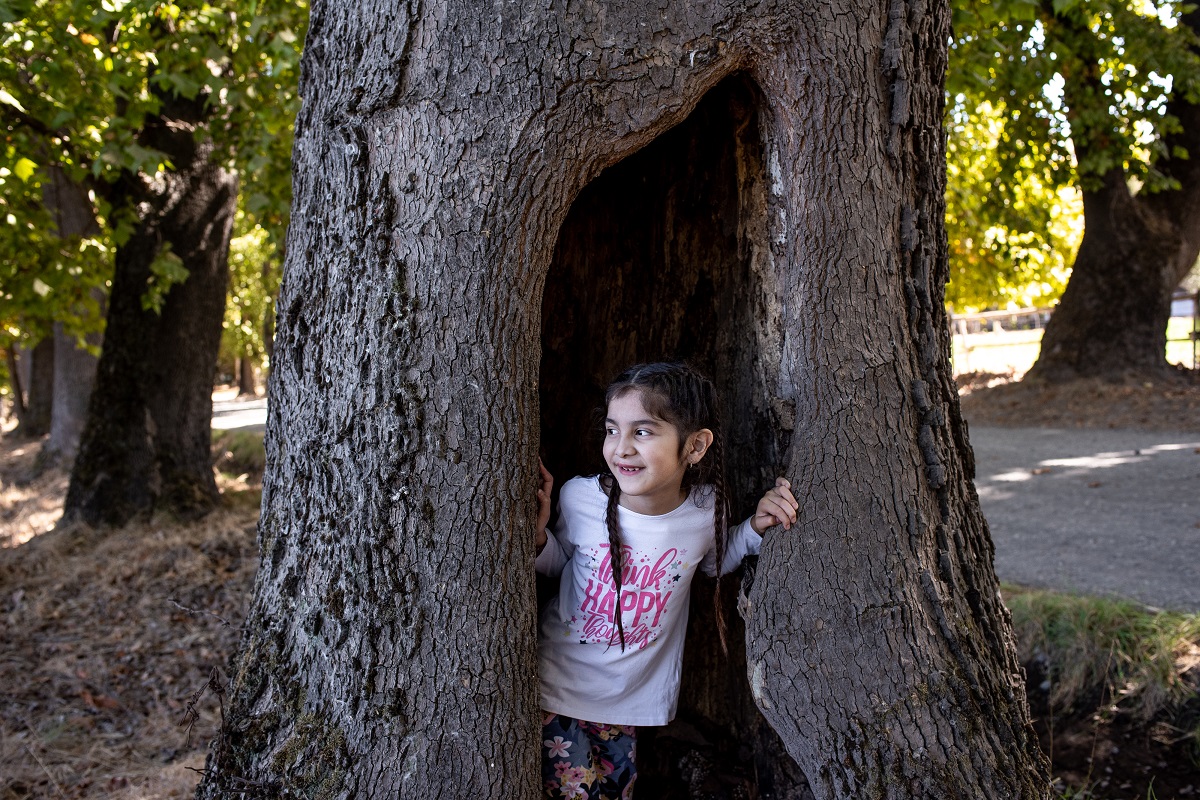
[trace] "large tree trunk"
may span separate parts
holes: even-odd
[[[198,796],[455,797],[531,799],[539,795],[532,523],[538,443],[563,477],[588,467],[587,417],[601,384],[630,359],[686,356],[713,371],[727,407],[735,492],[741,512],[779,469],[789,475],[805,507],[799,531],[770,535],[744,608],[749,673],[691,674],[682,716],[755,732],[758,713],[723,688],[731,680],[763,710],[819,797],[1049,798],[1048,776],[1031,730],[1006,614],[998,598],[990,541],[970,483],[971,459],[948,368],[942,290],[947,273],[942,210],[941,80],[949,29],[945,3],[843,6],[798,2],[738,7],[632,3],[611,14],[594,5],[484,12],[478,4],[448,1],[410,9],[379,1],[315,5],[305,52],[304,107],[296,126],[295,195],[272,371],[260,543],[264,557],[221,728]],[[775,796],[798,796],[804,783],[762,754]],[[698,624],[689,663],[711,663],[712,629]]]
[[[270,302],[261,322],[261,329],[264,351],[267,360],[268,370],[271,361],[274,357],[275,313],[275,302]],[[272,259],[263,262],[262,275],[264,285],[268,283],[268,280],[276,262]],[[281,259],[284,257],[284,248],[280,246],[277,257]]]
[[[145,128],[146,141],[169,155],[176,168],[158,185],[139,184],[132,175],[124,188],[127,199],[144,212],[131,238],[117,250],[103,349],[78,456],[73,469],[63,514],[96,523],[122,524],[136,514],[162,507],[184,515],[202,514],[214,506],[218,497],[211,465],[211,394],[227,286],[229,241],[236,204],[236,178],[212,161],[212,146],[194,134],[203,119],[202,101],[166,105],[163,116]],[[171,288],[159,313],[142,305],[153,263],[166,242],[188,271],[187,279]]]
[[[1200,106],[1189,102],[1181,90],[1168,102],[1168,111],[1180,120],[1180,130],[1166,138],[1164,150],[1172,155],[1163,157],[1156,166],[1166,177],[1177,182],[1177,189],[1132,194],[1120,161],[1093,185],[1083,185],[1085,230],[1067,287],[1045,331],[1038,359],[1027,375],[1034,380],[1060,381],[1089,376],[1161,376],[1169,374],[1165,351],[1172,292],[1196,262],[1200,249]],[[1098,74],[1081,76],[1078,84],[1068,84],[1065,93],[1068,106],[1100,78]],[[1194,11],[1184,16],[1182,23],[1197,31],[1200,13]],[[1084,154],[1091,145],[1085,136],[1074,141],[1077,154]]]
[[[53,404],[49,436],[42,449],[42,459],[70,463],[76,454],[86,418],[86,414],[99,359],[86,349],[80,346],[75,337],[66,333],[61,322],[54,325],[55,353],[53,387]],[[44,193],[46,205],[54,213],[58,237],[71,240],[93,233],[97,228],[93,207],[84,187],[71,181],[60,167],[52,165]],[[102,289],[97,288],[92,291],[97,307],[103,309],[105,297]],[[88,344],[95,349],[101,346],[102,333],[88,335]]]

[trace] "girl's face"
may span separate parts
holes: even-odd
[[[685,500],[681,487],[686,468],[701,459],[712,441],[712,432],[705,428],[689,436],[687,442],[681,442],[680,432],[674,425],[647,412],[640,391],[631,390],[612,399],[608,406],[603,451],[606,462],[621,488],[620,505],[632,511],[647,515],[661,515],[676,509]]]

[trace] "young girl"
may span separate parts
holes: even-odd
[[[560,592],[542,614],[539,635],[541,702],[544,709],[542,763],[547,798],[630,798],[634,781],[635,726],[667,724],[676,711],[691,581],[698,566],[711,576],[735,569],[745,555],[758,553],[762,532],[778,523],[790,529],[799,507],[783,477],[759,501],[755,515],[729,531],[721,435],[714,388],[706,378],[682,364],[647,364],[629,368],[608,388],[603,453],[609,474],[569,480],[562,488],[556,530],[547,532],[553,477],[541,466],[536,569],[547,575],[561,575]],[[718,629],[724,643],[723,621]]]

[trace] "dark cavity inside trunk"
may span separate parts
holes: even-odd
[[[766,191],[755,87],[746,79],[734,76],[711,90],[686,120],[638,152],[604,171],[578,195],[560,231],[544,294],[540,393],[543,456],[558,485],[574,475],[600,472],[603,393],[608,382],[631,363],[685,359],[713,378],[722,399],[727,471],[734,520],[745,518],[772,480],[787,445],[783,431],[771,427],[757,355],[760,299],[764,291],[753,259],[767,254]],[[739,575],[724,578],[724,612],[729,619],[730,655],[722,656],[717,640],[711,580],[695,580],[678,718],[670,727],[640,730],[638,797],[737,796],[737,785],[778,797],[795,796],[804,780],[753,705],[745,676],[744,629],[733,610]]]

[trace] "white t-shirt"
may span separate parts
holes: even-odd
[[[613,619],[615,592],[605,517],[608,497],[595,477],[568,480],[561,490],[558,521],[535,565],[539,573],[561,576],[559,595],[549,603],[541,617],[539,636],[541,702],[543,710],[593,722],[626,725],[664,725],[674,717],[678,699],[681,663],[688,615],[691,582],[698,566],[711,576],[717,573],[711,491],[698,486],[684,503],[667,514],[651,516],[619,508],[619,523],[626,555],[621,595],[625,648],[623,653]],[[747,520],[731,530],[721,574],[736,568],[745,555],[758,553],[761,539]]]

